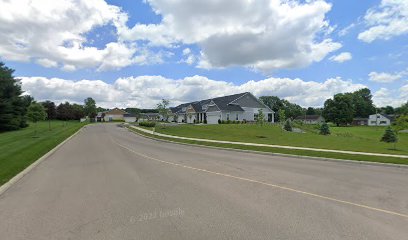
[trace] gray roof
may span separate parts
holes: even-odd
[[[239,105],[235,104],[230,104],[230,103],[246,94],[248,94],[248,92],[243,92],[245,93],[242,93],[231,95],[220,97],[191,102],[179,105],[176,107],[171,108],[172,113],[185,113],[182,108],[190,106],[191,105],[196,112],[206,112],[203,108],[204,105],[208,105],[212,102],[222,111],[244,111]]]

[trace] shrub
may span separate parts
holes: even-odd
[[[222,124],[222,122],[219,118],[218,120],[218,124]]]
[[[318,132],[322,135],[329,135],[331,134],[330,131],[328,124],[324,122],[321,126],[320,128],[320,132]]]
[[[395,133],[392,129],[391,127],[388,127],[385,132],[382,138],[381,139],[382,142],[390,143],[394,143],[394,149],[396,149],[396,143],[398,140],[398,139]]]
[[[155,122],[151,122],[146,121],[142,122],[139,122],[139,126],[148,127],[155,127],[156,123]]]
[[[284,127],[284,128],[286,131],[290,131],[291,133],[292,129],[292,124],[290,119],[286,120]]]
[[[226,123],[229,124],[231,123],[231,120],[227,120]]]
[[[236,121],[234,120],[233,119],[232,124],[236,124]]]

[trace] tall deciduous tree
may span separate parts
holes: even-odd
[[[84,100],[84,111],[85,115],[89,117],[89,118],[93,118],[95,117],[97,113],[97,109],[95,100],[93,98],[89,97]]]
[[[16,130],[27,126],[26,119],[25,114],[26,116],[27,107],[31,104],[32,99],[29,95],[22,96],[23,92],[19,83],[19,80],[15,79],[13,75],[14,70],[9,68],[4,65],[4,63],[0,62],[0,132],[3,131]]]
[[[353,98],[352,94],[348,93],[343,94],[337,94],[331,99],[326,100],[324,104],[323,117],[328,121],[335,123],[337,126],[350,124],[352,122],[354,115],[354,111]]]
[[[374,113],[375,113],[375,107],[373,103],[372,98],[371,92],[368,88],[364,88],[359,90],[352,93],[353,106],[354,112],[354,117],[362,117],[366,118],[370,115]]]

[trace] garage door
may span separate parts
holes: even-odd
[[[218,124],[219,115],[207,115],[207,123],[210,124]]]

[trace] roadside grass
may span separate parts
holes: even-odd
[[[35,124],[31,122],[29,127],[20,130],[0,133],[0,186],[5,183],[24,169],[36,160],[45,154],[85,125],[87,123],[55,121],[51,121],[51,130],[49,130],[49,122],[43,121],[45,122],[38,122],[38,127],[37,136],[33,138],[35,130]]]
[[[397,164],[408,165],[408,159],[399,158],[395,157],[386,157],[372,156],[358,155],[338,153],[322,152],[318,152],[305,150],[297,150],[267,147],[250,146],[230,144],[217,143],[196,141],[163,137],[143,132],[133,128],[128,128],[129,130],[141,135],[152,138],[165,140],[174,142],[183,143],[213,147],[228,148],[242,150],[246,150],[258,152],[281,154],[301,156],[315,157],[336,159],[343,160],[351,160],[367,162],[388,163]],[[152,128],[144,128],[150,130]]]
[[[388,144],[380,141],[386,127],[370,127],[366,126],[344,127],[331,127],[332,134],[328,136],[319,135],[317,132],[309,131],[302,133],[287,132],[283,130],[277,125],[264,125],[266,126],[225,124],[217,125],[186,125],[158,127],[156,127],[156,132],[171,135],[196,138],[242,142],[283,145],[290,146],[320,148],[325,149],[342,150],[403,155],[408,155],[408,133],[402,133],[398,134],[399,139],[396,150],[392,149],[392,144]]]

